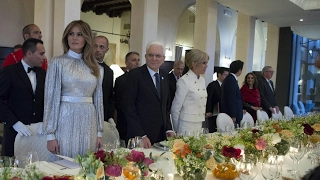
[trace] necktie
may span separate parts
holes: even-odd
[[[272,91],[273,92],[274,92],[273,83],[270,79],[269,81],[269,85]]]
[[[158,73],[156,73],[154,74],[156,82],[156,87],[159,97],[161,97],[160,81],[160,78]]]
[[[32,71],[36,72],[36,69],[34,67],[30,68],[32,67],[28,67],[28,69],[27,73],[30,73]]]

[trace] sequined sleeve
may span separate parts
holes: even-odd
[[[103,73],[103,68],[100,67],[100,78],[98,80],[98,85],[95,91],[93,96],[94,104],[95,108],[96,108],[97,126],[97,130],[98,134],[103,132],[103,126],[104,116],[103,99],[102,85]]]
[[[56,133],[60,105],[61,91],[62,69],[61,58],[57,57],[51,60],[48,67],[45,84],[44,103],[44,109],[43,130],[44,134],[48,135],[48,140],[56,139],[55,138],[54,134]],[[50,134],[52,138],[49,138]]]

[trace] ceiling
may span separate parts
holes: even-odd
[[[261,20],[280,27],[286,27],[302,25],[320,24],[320,0],[215,0],[219,3],[226,6],[243,13],[257,18]],[[92,11],[98,15],[106,14],[110,17],[120,17],[124,11],[131,11],[131,5],[129,0],[84,0],[81,10],[84,12]],[[298,21],[301,19],[305,20],[302,22]]]
[[[257,18],[261,20],[280,27],[287,27],[301,25],[320,24],[320,0],[215,0],[219,3],[226,6],[243,13]],[[301,19],[305,20],[302,22],[298,21]],[[297,3],[298,5],[294,4]]]
[[[96,14],[99,15],[106,14],[110,17],[112,18],[115,17],[121,17],[122,13],[125,11],[130,11],[131,9],[131,2],[130,4],[129,0],[84,0],[83,5],[82,3],[81,11],[84,12],[92,11]]]

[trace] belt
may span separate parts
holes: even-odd
[[[68,96],[61,96],[61,101],[68,102],[80,102],[91,103],[93,102],[92,97],[84,97]]]

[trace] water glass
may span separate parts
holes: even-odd
[[[266,180],[271,180],[276,179],[279,175],[279,174],[282,169],[279,168],[278,163],[276,157],[277,156],[269,156],[261,165],[261,173]]]
[[[239,174],[239,178],[242,180],[253,180],[258,174],[258,169],[257,164],[258,160],[257,157],[251,154],[247,155],[243,155],[243,156],[238,163],[237,166],[236,165]]]
[[[226,126],[225,127],[225,132],[227,135],[231,135],[231,133],[233,129],[233,127],[229,125],[228,125]]]
[[[136,136],[135,138],[136,148],[139,148],[139,150],[144,148],[144,143],[141,136]]]
[[[39,162],[39,160],[37,152],[33,151],[29,152],[28,151],[27,158],[27,165],[34,164],[37,166]]]
[[[297,167],[300,160],[301,159],[303,158],[305,154],[307,149],[302,139],[303,138],[297,137],[292,140],[291,140],[288,154],[293,161],[293,170],[288,170],[291,171],[292,171],[292,174],[296,179],[299,175],[299,171],[297,171]]]
[[[11,157],[11,162],[14,169],[17,168],[25,168],[26,164],[26,160],[27,158],[26,156],[18,155],[19,156],[15,156]]]
[[[205,135],[209,134],[209,129],[207,128],[202,128],[202,134]]]
[[[128,141],[127,149],[128,148],[129,149],[133,149],[137,147],[136,145],[135,138],[130,138]]]

